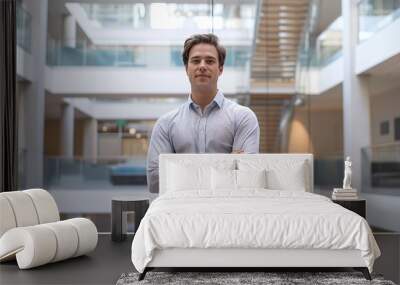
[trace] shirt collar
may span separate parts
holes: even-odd
[[[220,109],[221,107],[222,109],[222,105],[224,100],[224,96],[222,92],[218,90],[218,91],[215,97],[214,96],[214,101],[216,102]]]
[[[224,96],[222,92],[218,90],[216,95],[215,96],[213,100],[218,106],[220,108],[222,108],[222,105],[224,100]],[[189,94],[188,99],[189,107],[195,105],[196,103],[192,100],[191,95],[192,94]]]

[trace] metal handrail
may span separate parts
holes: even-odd
[[[377,192],[383,194],[394,194],[395,190],[396,189],[400,188],[400,143],[396,142],[390,142],[392,143],[387,143],[369,146],[361,148],[362,170],[362,188],[364,192]]]
[[[400,142],[392,142],[390,143],[386,143],[378,144],[370,146],[368,147],[372,149],[379,148],[394,147],[400,147]]]

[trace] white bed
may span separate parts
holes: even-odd
[[[151,205],[136,233],[132,245],[132,261],[137,270],[142,273],[139,279],[143,279],[147,270],[157,267],[352,267],[362,270],[366,278],[370,278],[374,260],[381,254],[367,223],[362,217],[334,203],[327,198],[313,193],[313,159],[311,154],[161,154],[160,159],[160,195]]]

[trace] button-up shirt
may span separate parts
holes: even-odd
[[[190,96],[187,102],[176,109],[160,117],[153,128],[147,159],[147,180],[150,192],[155,193],[159,191],[159,181],[158,177],[159,165],[158,158],[160,153],[230,153],[233,151],[242,151],[246,153],[259,153],[259,138],[260,134],[258,121],[253,111],[246,107],[224,97],[225,96],[219,90],[212,102],[203,109],[192,100]]]

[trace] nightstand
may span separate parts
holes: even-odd
[[[112,215],[111,222],[112,234],[111,236],[113,241],[124,241],[127,237],[127,214],[134,214],[135,218],[135,231],[138,229],[139,225],[147,210],[149,206],[149,199],[132,196],[125,196],[121,197],[112,197]]]
[[[354,212],[361,216],[361,217],[366,218],[366,201],[365,199],[345,200],[341,200],[333,199],[332,201],[340,205],[345,208]]]

